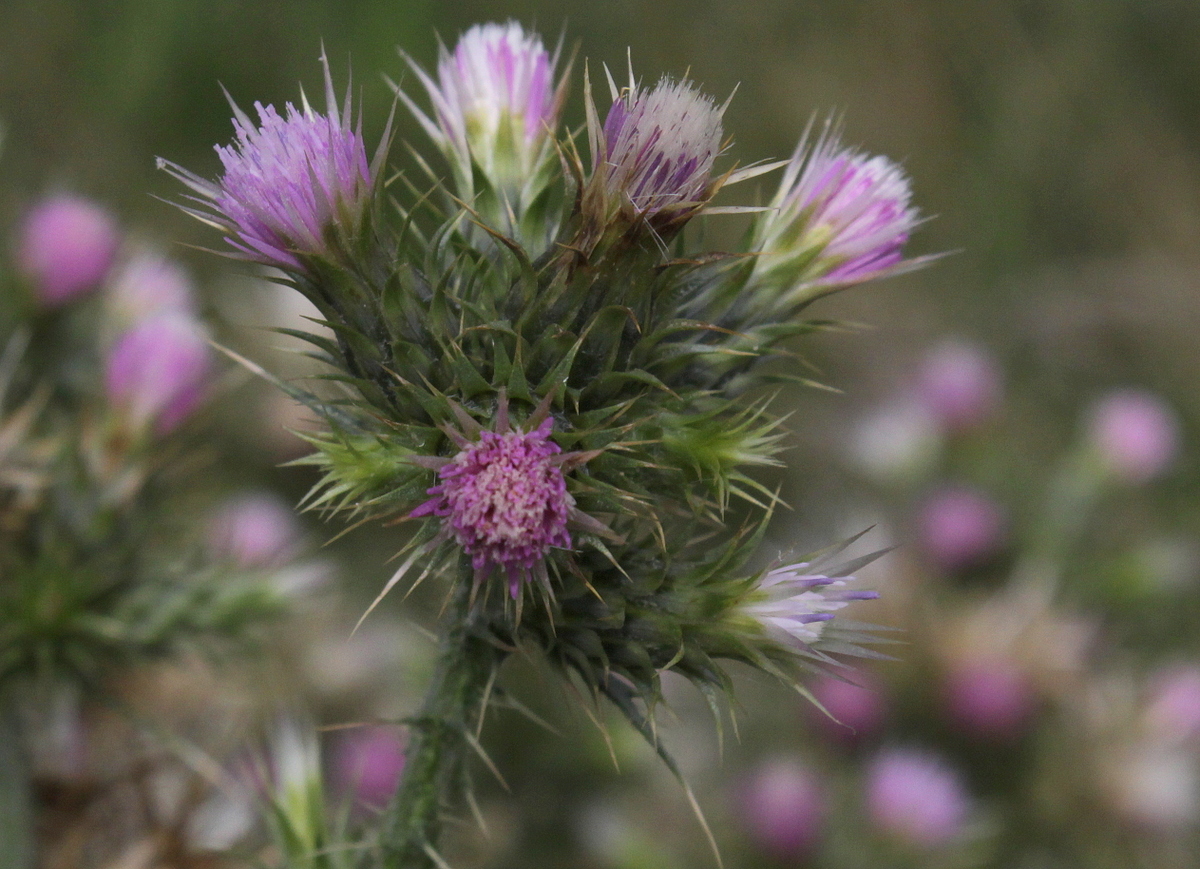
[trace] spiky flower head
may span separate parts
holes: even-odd
[[[291,271],[302,271],[304,257],[336,258],[340,239],[353,238],[360,228],[372,194],[379,161],[368,163],[360,123],[351,127],[349,97],[340,109],[334,96],[328,64],[322,56],[325,68],[326,112],[316,112],[304,97],[299,109],[288,102],[282,115],[272,106],[255,102],[258,124],[232,102],[236,140],[228,146],[216,146],[225,173],[214,183],[162,158],[157,163],[200,195],[192,198],[205,209],[187,209],[194,215],[228,233],[227,241],[243,258]]]
[[[410,64],[429,94],[434,116],[432,120],[400,93],[432,139],[445,152],[455,172],[460,194],[470,197],[474,193],[473,166],[478,166],[492,187],[512,194],[527,186],[550,154],[550,135],[557,124],[565,90],[554,80],[557,52],[551,56],[538,35],[527,32],[515,21],[504,24],[489,23],[472,27],[463,34],[452,53],[441,48],[436,82],[410,59]]]
[[[439,482],[426,492],[433,497],[410,512],[410,517],[437,516],[444,520],[441,538],[453,537],[472,562],[477,585],[496,567],[504,571],[512,597],[519,596],[521,579],[535,578],[548,582],[544,560],[552,549],[569,549],[572,544],[568,523],[590,526],[599,524],[580,513],[567,489],[564,471],[586,459],[578,453],[566,453],[550,438],[554,420],[538,411],[530,418],[528,431],[509,424],[506,402],[502,397],[495,430],[482,429],[476,424],[467,427],[476,430],[474,441],[456,431],[447,429],[459,450],[451,459],[417,458],[413,461],[437,468]]]
[[[900,167],[883,156],[870,156],[844,147],[830,122],[813,144],[806,131],[785,170],[779,190],[755,226],[752,248],[759,252],[751,282],[780,294],[772,307],[785,308],[829,290],[861,282],[897,271],[904,266],[902,250],[918,220],[917,210],[910,205],[910,183]]]
[[[613,102],[603,126],[591,131],[593,160],[592,186],[602,204],[602,220],[611,219],[611,210],[651,222],[656,227],[681,225],[707,203],[717,187],[712,176],[715,160],[722,148],[722,117],[724,109],[686,80],[677,81],[665,76],[649,91],[633,83],[619,95],[613,85]]]
[[[796,563],[773,569],[764,574],[741,607],[741,613],[754,619],[770,637],[785,646],[810,647],[821,639],[826,623],[834,619],[836,613],[852,601],[876,599],[879,592],[849,589],[847,585],[854,577],[835,577],[808,573],[809,563]]]

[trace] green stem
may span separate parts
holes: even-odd
[[[444,809],[461,801],[467,789],[466,762],[475,733],[482,720],[489,686],[506,652],[480,636],[470,617],[468,581],[461,581],[449,609],[435,673],[420,713],[412,722],[406,755],[404,776],[380,823],[380,869],[435,869],[439,862],[430,854],[437,852]]]

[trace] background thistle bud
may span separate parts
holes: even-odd
[[[120,337],[109,351],[105,363],[105,390],[122,424],[134,430],[152,429],[158,434],[164,434],[179,425],[201,402],[211,366],[209,346],[200,325],[189,317],[173,312],[146,318]]]
[[[868,156],[841,146],[836,130],[827,123],[824,133],[811,146],[806,132],[786,168],[779,188],[769,207],[755,223],[752,248],[759,251],[750,283],[761,288],[762,301],[772,309],[786,309],[830,290],[893,273],[902,265],[902,249],[918,220],[916,210],[910,206],[910,184],[900,167],[883,156]]]
[[[54,307],[64,304],[99,285],[112,265],[120,243],[120,238],[115,222],[108,212],[88,200],[70,195],[57,195],[42,201],[29,212],[20,228],[17,249],[17,264],[32,283],[35,296],[43,305]]]

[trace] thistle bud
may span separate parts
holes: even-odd
[[[292,271],[303,270],[303,257],[335,257],[339,248],[338,238],[353,238],[362,223],[374,186],[375,167],[368,163],[360,126],[350,127],[349,104],[339,111],[326,63],[325,72],[327,112],[317,113],[304,98],[301,110],[288,103],[282,116],[273,106],[255,102],[258,124],[234,104],[236,141],[230,145],[215,147],[225,170],[219,182],[210,182],[160,157],[158,164],[207,200],[210,211],[190,210],[194,215],[230,234],[226,241],[245,259]]]
[[[18,232],[17,266],[31,280],[36,298],[45,306],[58,307],[93,289],[103,281],[113,263],[120,241],[115,221],[106,211],[86,199],[69,195],[59,195],[44,200],[30,211]]]
[[[715,160],[722,148],[724,106],[718,106],[689,82],[663,78],[649,91],[633,85],[616,95],[602,128],[592,131],[594,172],[591,184],[600,195],[601,213],[594,216],[606,223],[615,211],[633,220],[646,220],[658,229],[682,225],[705,205],[717,188],[712,175]]]
[[[831,289],[854,284],[897,271],[903,264],[902,249],[917,221],[917,211],[910,206],[910,183],[900,168],[883,156],[870,157],[842,147],[835,132],[827,129],[811,147],[806,133],[786,167],[778,192],[755,225],[752,248],[760,252],[750,282],[763,293],[763,302],[773,310],[793,306]]]
[[[741,608],[742,613],[753,618],[770,637],[785,646],[809,647],[820,639],[826,623],[834,619],[836,612],[852,601],[876,599],[879,592],[850,590],[846,586],[854,577],[833,577],[807,574],[808,563],[798,563],[771,570],[764,574]]]
[[[460,39],[452,54],[442,48],[436,83],[410,59],[410,64],[426,88],[433,107],[433,121],[401,94],[424,128],[451,161],[462,194],[469,198],[474,192],[473,167],[477,166],[494,189],[507,192],[514,201],[551,155],[550,136],[556,126],[564,92],[554,81],[557,53],[552,57],[536,34],[526,33],[518,23],[511,21],[503,25],[492,23],[471,27]]]
[[[208,535],[209,550],[215,557],[229,560],[239,566],[247,568],[282,566],[294,555],[299,546],[300,531],[293,511],[280,499],[265,493],[249,493],[231,499],[222,506],[209,522]]]
[[[907,843],[921,847],[934,848],[947,845],[962,833],[969,807],[969,798],[958,774],[938,757],[907,749],[890,749],[878,755],[868,768],[866,783],[866,799],[869,817],[883,832]]]
[[[749,833],[759,847],[781,861],[795,861],[812,852],[822,833],[827,812],[826,796],[815,775],[793,758],[777,758],[764,764],[755,771],[740,793],[739,808]]]
[[[107,305],[117,323],[126,327],[146,317],[170,311],[192,314],[196,309],[194,286],[190,276],[176,263],[156,252],[140,251],[128,259],[114,274],[107,293]]]
[[[136,431],[151,430],[160,435],[170,432],[186,419],[202,401],[211,363],[208,344],[200,325],[194,320],[176,313],[165,313],[145,319],[120,337],[109,351],[105,364],[105,385],[108,398],[124,425]]]
[[[1106,470],[1119,480],[1130,483],[1145,483],[1162,473],[1174,458],[1178,450],[1178,421],[1171,409],[1158,397],[1147,392],[1135,390],[1119,390],[1108,395],[1095,404],[1091,413],[1089,437],[1092,446]]]

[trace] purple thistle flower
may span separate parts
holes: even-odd
[[[115,319],[121,326],[128,326],[142,319],[160,313],[175,311],[185,314],[193,314],[196,309],[195,294],[192,279],[181,266],[156,251],[141,250],[129,258],[114,274],[107,293],[107,305]]]
[[[1035,698],[1029,677],[1012,661],[982,656],[976,659],[957,662],[946,675],[941,689],[946,710],[953,722],[973,735],[1000,740],[1015,738],[1022,733],[1035,711]]]
[[[785,645],[807,647],[820,639],[826,623],[835,617],[835,613],[852,601],[876,599],[879,592],[850,590],[845,586],[855,578],[805,574],[808,563],[797,563],[768,571],[757,583],[747,603],[742,604],[742,612],[757,621],[770,636]]]
[[[349,730],[339,736],[334,746],[332,764],[333,777],[340,791],[354,796],[356,803],[364,807],[376,809],[384,806],[395,791],[404,768],[404,742],[396,728],[385,726],[369,726]]]
[[[255,102],[258,125],[232,102],[236,142],[216,148],[225,172],[218,182],[209,182],[173,163],[160,158],[157,163],[204,198],[190,197],[209,208],[209,212],[185,207],[188,212],[228,233],[227,242],[245,259],[285,269],[302,270],[302,257],[333,255],[336,234],[352,235],[359,227],[372,191],[384,148],[369,165],[361,132],[361,120],[351,129],[349,97],[339,111],[326,61],[324,57],[327,112],[318,114],[303,97],[301,110],[287,102],[283,116],[272,106]]]
[[[412,517],[432,515],[445,519],[444,534],[452,535],[471,558],[478,583],[494,566],[504,569],[514,598],[519,593],[519,580],[532,574],[545,576],[543,560],[551,548],[568,548],[572,545],[567,522],[579,515],[567,490],[562,464],[576,454],[566,454],[549,438],[553,421],[548,417],[529,431],[508,428],[506,409],[496,431],[480,431],[476,442],[458,436],[460,450],[452,459],[438,462],[439,483],[426,491],[434,497],[411,512]]]
[[[779,190],[755,227],[754,249],[761,251],[753,274],[758,280],[792,290],[788,295],[789,302],[800,302],[822,291],[861,282],[917,265],[924,261],[902,261],[902,249],[919,218],[910,203],[911,192],[908,179],[897,165],[881,155],[873,157],[842,147],[835,130],[827,123],[823,133],[812,146],[806,131],[785,170]]]
[[[780,757],[769,760],[757,768],[738,794],[738,811],[748,832],[758,846],[781,861],[797,861],[812,853],[820,839],[828,812],[827,799],[821,783],[813,773],[797,760],[789,757]]]
[[[247,568],[268,567],[280,567],[292,558],[299,546],[301,534],[295,515],[286,503],[274,496],[266,493],[246,493],[226,501],[208,522],[208,547],[211,554],[218,559],[226,559],[239,566]]]
[[[943,427],[956,432],[969,430],[978,426],[996,413],[1001,401],[1003,390],[1003,375],[994,358],[979,346],[959,340],[950,339],[942,342],[927,353],[921,365],[916,386],[917,395],[922,404]]]
[[[208,344],[200,325],[193,319],[174,311],[145,318],[120,337],[109,351],[105,363],[105,386],[108,399],[116,408],[122,421],[135,430],[153,429],[157,434],[166,434],[175,428],[194,411],[203,399],[211,362]]]
[[[954,571],[976,567],[998,552],[1005,545],[1007,517],[1000,505],[983,493],[964,487],[947,486],[931,494],[921,507],[919,515],[920,535],[924,549],[943,570]]]
[[[1091,410],[1088,433],[1090,444],[1104,468],[1120,481],[1135,484],[1148,482],[1166,470],[1179,451],[1179,424],[1175,413],[1161,398],[1147,391],[1131,389],[1113,391],[1095,403]]]
[[[115,222],[109,213],[86,199],[69,195],[57,195],[42,201],[29,212],[19,230],[16,256],[18,268],[31,279],[37,299],[48,307],[60,306],[93,289],[105,278],[117,254],[120,238]]]
[[[867,769],[866,790],[867,808],[872,821],[886,833],[917,846],[931,848],[947,845],[962,833],[969,809],[969,797],[958,774],[938,757],[909,749],[890,749],[877,756]]]
[[[472,161],[480,166],[495,186],[520,186],[530,179],[548,152],[549,137],[557,122],[566,88],[553,80],[558,54],[550,55],[537,35],[525,32],[519,23],[511,21],[503,25],[492,23],[473,26],[462,35],[452,54],[441,47],[437,83],[409,58],[409,63],[429,94],[435,120],[428,118],[403,92],[399,94],[436,144],[448,154],[464,182],[471,178]]]
[[[592,131],[594,175],[609,202],[616,202],[639,217],[653,218],[659,216],[683,221],[700,209],[715,191],[712,175],[715,160],[722,148],[722,116],[726,106],[718,106],[689,82],[664,77],[648,92],[633,84],[618,96],[614,88],[614,100],[602,128]]]

